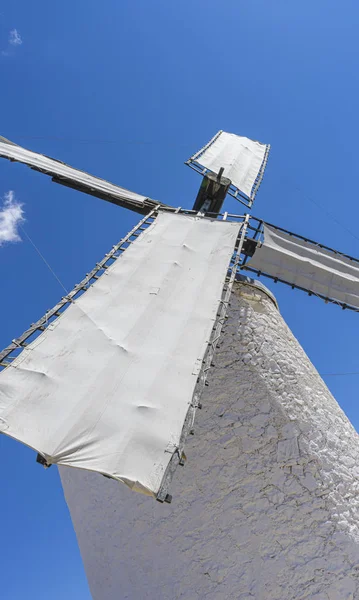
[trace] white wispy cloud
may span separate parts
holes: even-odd
[[[17,29],[13,28],[9,33],[8,43],[12,45],[15,46],[21,45],[23,42],[21,36],[17,30]]]
[[[2,206],[0,206],[0,246],[7,242],[17,242],[21,240],[18,230],[19,226],[24,220],[24,212],[21,204],[16,200],[14,192],[11,190],[4,194]]]
[[[22,38],[16,27],[9,32],[8,39],[7,47],[1,50],[0,55],[3,56],[13,56],[16,51],[15,49],[23,44],[23,42]]]

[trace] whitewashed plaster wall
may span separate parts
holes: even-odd
[[[95,474],[62,468],[61,477],[75,527],[94,600],[254,600],[359,600],[359,446],[358,436],[283,320],[269,295],[252,286],[236,283],[229,315],[210,375],[210,384],[203,397],[203,409],[197,412],[194,436],[188,438],[186,466],[178,468],[172,487],[173,503],[163,504],[130,491],[125,486]]]

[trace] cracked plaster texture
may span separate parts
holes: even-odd
[[[359,440],[356,432],[281,317],[274,303],[266,293],[248,284],[235,283],[226,323],[209,377],[210,384],[202,396],[203,408],[196,413],[195,436],[189,436],[186,446],[187,463],[177,469],[171,488],[172,504],[160,504],[98,474],[60,467],[63,486],[77,535],[90,587],[94,600],[359,600]]]

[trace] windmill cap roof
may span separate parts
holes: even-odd
[[[261,291],[269,297],[276,307],[278,310],[278,304],[274,295],[263,283],[259,281],[248,276],[246,276],[241,274],[237,274],[236,277],[236,282],[241,283],[260,290]]]

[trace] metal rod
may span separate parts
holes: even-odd
[[[267,143],[265,153],[260,170],[254,183],[253,190],[252,188],[251,198],[254,199],[262,182],[264,174],[267,164],[270,150],[271,146]]]

